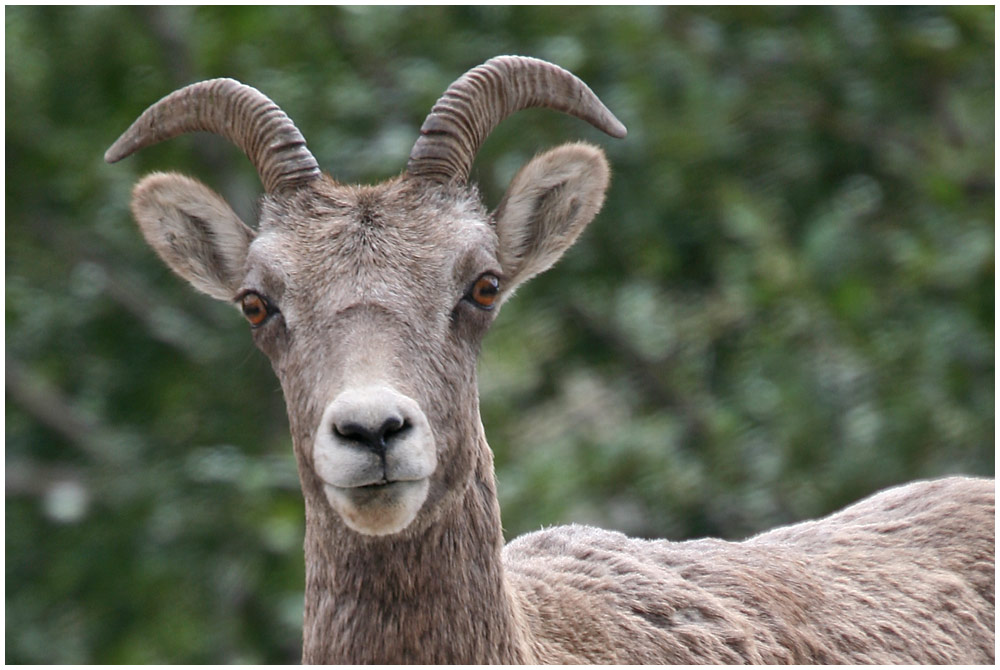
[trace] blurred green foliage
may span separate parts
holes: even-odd
[[[14,663],[298,661],[301,625],[303,512],[279,386],[232,308],[197,295],[165,269],[141,240],[128,212],[129,190],[139,176],[155,169],[191,173],[217,189],[250,221],[260,188],[253,169],[239,151],[218,138],[186,137],[149,149],[114,167],[103,164],[103,151],[146,106],[184,83],[227,75],[256,86],[277,101],[297,123],[323,166],[342,181],[376,181],[400,172],[428,108],[455,77],[491,56],[511,52],[553,60],[583,77],[630,129],[625,142],[610,140],[580,122],[549,111],[525,111],[500,126],[482,150],[474,170],[489,205],[495,205],[516,169],[536,152],[565,140],[588,139],[606,148],[615,174],[603,213],[555,270],[537,279],[507,306],[486,343],[480,372],[484,421],[496,456],[505,527],[510,536],[548,524],[579,520],[649,537],[743,536],[776,524],[821,515],[886,485],[953,472],[994,473],[994,8],[834,8],[298,8],[10,7],[6,8],[6,660]]]

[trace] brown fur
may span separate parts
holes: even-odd
[[[545,663],[821,663],[825,664],[892,663],[992,663],[994,659],[994,481],[957,477],[913,484],[885,491],[824,519],[776,529],[740,543],[709,539],[678,543],[630,539],[618,533],[576,526],[540,531],[515,540],[504,551],[504,562],[536,637],[530,644],[535,659]]]
[[[993,662],[994,483],[990,481],[955,478],[903,487],[877,495],[826,519],[782,528],[739,543],[708,540],[680,543],[630,539],[617,533],[575,526],[540,531],[503,546],[492,459],[479,416],[475,366],[480,343],[496,314],[470,303],[469,288],[484,272],[500,278],[499,306],[522,281],[548,268],[571,245],[600,208],[610,172],[600,149],[571,144],[540,155],[517,175],[497,212],[488,216],[473,189],[403,177],[374,187],[344,187],[324,177],[293,193],[264,198],[257,232],[245,227],[218,196],[197,182],[175,175],[154,175],[136,186],[133,209],[147,239],[168,265],[206,294],[230,300],[250,290],[266,298],[275,314],[253,331],[255,344],[270,358],[283,388],[306,507],[306,582],[303,660],[308,663],[564,663]],[[392,482],[336,484],[316,467],[375,462],[325,418],[346,407],[379,418],[378,402],[394,403],[411,429],[384,449],[407,468],[417,471],[432,448],[434,469],[410,490]]]

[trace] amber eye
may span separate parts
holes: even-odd
[[[499,279],[495,276],[491,274],[484,274],[475,281],[470,288],[467,297],[477,306],[483,309],[488,310],[493,308],[499,296]]]
[[[258,293],[248,292],[240,300],[241,307],[245,317],[253,327],[259,326],[267,320],[271,312],[268,308],[267,302]]]

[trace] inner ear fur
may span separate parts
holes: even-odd
[[[175,173],[154,173],[141,180],[134,189],[131,206],[135,218],[147,242],[170,268],[200,291],[221,300],[231,300],[240,285],[249,246],[256,235],[219,195],[197,180]]]
[[[509,290],[551,267],[575,241],[601,208],[610,179],[610,170],[603,151],[595,146],[583,143],[571,143],[550,150],[535,157],[517,173],[494,215],[499,244],[500,263],[506,277],[504,290]]]

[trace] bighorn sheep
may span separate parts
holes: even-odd
[[[413,662],[796,663],[992,662],[994,658],[994,481],[958,477],[917,483],[880,493],[827,518],[775,530],[743,542],[639,540],[584,526],[551,528],[503,544],[492,459],[479,415],[475,364],[481,340],[505,300],[519,284],[552,266],[600,210],[610,173],[603,151],[586,144],[568,144],[539,155],[519,171],[496,210],[488,214],[468,177],[476,152],[491,130],[507,116],[526,107],[548,107],[579,117],[617,138],[626,130],[580,79],[555,65],[529,58],[499,56],[469,71],[448,88],[424,122],[403,176],[375,186],[346,186],[323,174],[291,119],[259,91],[229,79],[208,80],[176,91],[148,108],[106,153],[109,163],[184,132],[208,131],[223,135],[249,155],[265,187],[257,231],[244,224],[217,193],[177,173],[148,175],[135,187],[131,209],[146,239],[169,267],[203,293],[237,304],[251,325],[254,342],[270,358],[284,392],[306,508],[305,663]]]

